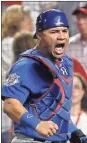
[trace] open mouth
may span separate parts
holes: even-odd
[[[56,54],[58,54],[59,55],[64,53],[64,45],[66,44],[62,43],[60,44],[56,44],[55,49]]]
[[[55,48],[56,47],[59,48],[63,47],[62,48],[64,47],[64,43],[60,43],[62,44],[56,44]]]

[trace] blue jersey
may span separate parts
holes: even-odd
[[[25,52],[21,55],[21,57],[13,66],[9,73],[8,79],[4,82],[4,84],[2,88],[2,99],[4,100],[5,97],[9,97],[14,98],[20,101],[23,105],[29,112],[32,115],[38,120],[38,124],[42,119],[43,121],[50,120],[57,124],[59,128],[56,134],[52,136],[46,138],[39,135],[32,126],[32,119],[31,122],[31,126],[25,126],[21,124],[18,124],[14,123],[14,132],[17,133],[21,133],[29,136],[47,140],[52,141],[61,141],[68,140],[70,137],[70,133],[77,129],[76,128],[73,124],[70,119],[71,100],[72,88],[72,60],[65,55],[63,56],[61,61],[60,62],[56,60],[52,62],[43,55],[40,51],[33,49],[34,50],[29,50]]]

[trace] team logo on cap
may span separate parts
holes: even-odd
[[[63,25],[64,23],[62,21],[60,16],[59,16],[55,18],[55,24],[59,26],[59,25]]]

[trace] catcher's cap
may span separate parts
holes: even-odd
[[[52,28],[55,27],[63,27],[61,26],[66,27],[70,28],[69,27],[69,26],[67,18],[64,12],[54,9],[49,9],[51,10],[47,10],[43,12],[37,17],[36,26],[36,33],[34,34],[34,38],[37,38],[36,35],[37,32],[42,31],[46,29]]]

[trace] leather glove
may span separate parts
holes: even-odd
[[[85,134],[79,129],[77,130],[73,132],[72,131],[70,142],[73,143],[87,143],[87,138]]]

